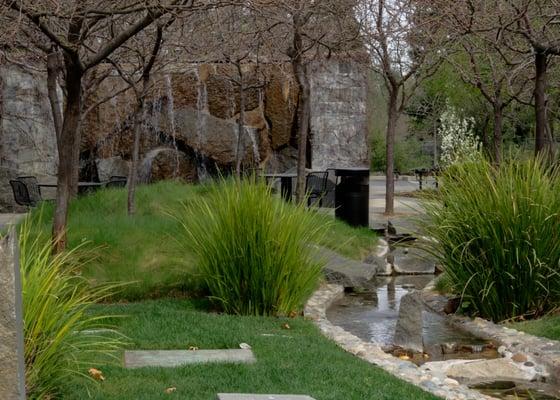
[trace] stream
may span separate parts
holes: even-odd
[[[379,343],[383,350],[405,360],[421,365],[426,362],[459,359],[493,359],[501,357],[496,349],[496,344],[479,338],[449,325],[444,317],[425,308],[419,298],[418,292],[434,279],[435,275],[402,275],[398,276],[376,277],[375,282],[370,289],[362,292],[349,292],[340,300],[334,303],[327,311],[327,318],[333,323],[365,341]],[[543,400],[560,399],[556,394],[556,390],[542,383],[486,382],[473,388],[485,394],[502,399],[528,399]]]

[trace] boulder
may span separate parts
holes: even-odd
[[[196,182],[198,179],[198,175],[196,163],[184,153],[178,150],[170,148],[159,148],[149,152],[141,162],[138,173],[139,181],[143,183],[149,183],[156,182],[161,180],[178,178],[190,182]]]
[[[395,330],[394,340],[393,342],[395,345],[414,352],[424,352],[423,337],[423,306],[420,291],[412,291],[403,296],[400,301],[399,314]]]
[[[422,366],[423,369],[436,373],[442,373],[451,378],[470,384],[479,382],[498,381],[533,381],[540,378],[540,374],[534,366],[526,366],[506,358],[496,358],[498,359],[460,360],[456,360],[429,362]]]
[[[370,281],[375,277],[377,269],[375,265],[349,259],[342,256],[331,250],[322,247],[318,247],[315,256],[318,260],[325,262],[324,273],[326,278],[329,283],[338,284],[342,285],[346,288],[364,288],[371,286]]]
[[[117,157],[113,157],[101,159],[97,159],[95,162],[97,170],[98,177],[101,182],[109,180],[111,176],[129,176],[130,162],[124,160],[118,156]]]

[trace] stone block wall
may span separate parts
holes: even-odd
[[[310,70],[311,100],[311,119],[310,123],[312,163],[312,169],[324,169],[334,167],[369,167],[369,151],[367,125],[367,74],[355,63],[342,60],[330,60],[313,63]]]
[[[13,65],[2,65],[0,69],[0,212],[17,210],[9,184],[9,180],[17,176],[28,175],[35,175],[40,180],[54,180],[56,175],[58,159],[56,141],[50,106],[47,95],[46,76],[30,68],[25,70],[21,67]]]

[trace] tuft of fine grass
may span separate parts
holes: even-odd
[[[86,196],[81,196],[71,202],[68,223],[68,244],[70,249],[78,246],[95,251],[96,257],[80,267],[81,275],[94,285],[116,282],[126,284],[110,299],[132,301],[147,298],[192,295],[200,290],[201,282],[195,268],[195,254],[177,240],[182,231],[180,222],[171,216],[183,209],[183,205],[207,197],[214,183],[196,185],[186,184],[176,181],[164,181],[149,185],[142,185],[137,188],[137,214],[129,217],[126,212],[126,189],[101,190]],[[340,221],[333,221],[332,217],[316,213],[327,227],[329,233],[320,240],[320,244],[351,258],[361,259],[375,248],[377,237],[368,229],[356,229]],[[37,209],[32,212],[34,234],[51,234],[52,204],[44,204],[42,209]]]
[[[183,244],[197,256],[197,266],[212,297],[225,312],[246,315],[265,315],[288,314],[301,309],[304,303],[316,287],[323,267],[312,255],[311,245],[320,241],[329,225],[304,205],[292,205],[273,195],[269,186],[253,178],[249,180],[229,179],[215,184],[204,198],[194,199],[176,218],[181,221],[185,233]]]
[[[560,302],[560,179],[558,172],[547,169],[541,160],[507,161],[496,168],[485,159],[455,166],[444,173],[441,179],[441,192],[438,199],[424,204],[430,220],[427,231],[436,241],[431,242],[431,251],[437,256],[444,267],[447,281],[453,292],[462,296],[462,307],[465,311],[498,321],[521,316],[538,317],[559,306]]]
[[[26,383],[27,396],[31,399],[57,398],[63,385],[69,380],[86,375],[92,361],[102,356],[110,356],[124,344],[122,338],[107,326],[108,315],[88,315],[91,306],[107,297],[114,288],[109,286],[100,287],[90,290],[85,281],[76,274],[79,265],[76,250],[52,256],[52,246],[49,238],[31,235],[31,223],[26,219],[19,229],[20,261],[23,294]]]

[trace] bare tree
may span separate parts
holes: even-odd
[[[395,134],[398,120],[414,92],[422,80],[434,73],[442,60],[435,51],[438,25],[431,16],[428,3],[420,0],[362,0],[359,10],[363,22],[362,27],[363,38],[369,51],[374,70],[382,77],[387,91],[387,109],[388,119],[386,131],[386,199],[385,214],[391,216],[394,212],[394,156]]]
[[[154,31],[149,33],[147,28],[143,33],[131,39],[131,44],[122,47],[116,57],[111,57],[110,62],[117,71],[119,75],[126,83],[128,88],[132,89],[136,102],[133,114],[133,139],[132,158],[129,173],[127,188],[127,209],[128,215],[134,215],[136,211],[136,199],[135,195],[138,177],[138,169],[141,137],[143,132],[145,112],[145,102],[153,86],[152,73],[160,55],[164,39],[164,30],[172,24],[175,19],[171,19],[162,23],[158,23]]]
[[[452,64],[464,82],[474,86],[491,107],[493,115],[493,136],[491,153],[496,164],[501,163],[502,151],[504,114],[506,109],[514,100],[519,99],[526,90],[528,79],[528,64],[526,58],[508,49],[504,37],[499,30],[501,13],[496,11],[498,5],[493,2],[479,2],[475,5],[471,2],[452,3],[444,2],[438,4],[434,8],[444,23],[444,27],[451,40],[451,44],[446,52],[446,60]],[[489,140],[484,136],[486,146]]]
[[[267,33],[268,53],[278,60],[287,59],[291,65],[299,91],[299,101],[297,119],[298,143],[298,156],[296,190],[296,198],[299,203],[305,198],[305,181],[307,161],[307,146],[311,112],[310,103],[310,84],[308,76],[308,67],[312,61],[327,58],[336,53],[341,53],[359,48],[361,43],[357,39],[359,30],[355,12],[356,0],[320,0],[316,1],[300,0],[254,0],[250,2],[254,12],[259,13],[268,25],[263,31]],[[279,46],[280,43],[286,43],[286,46]]]
[[[2,0],[0,5],[4,11],[10,10],[15,18],[27,29],[34,29],[43,34],[53,46],[59,48],[63,55],[64,83],[66,98],[59,138],[57,142],[59,156],[57,192],[53,226],[54,251],[62,251],[66,246],[66,230],[69,201],[78,178],[77,173],[81,135],[80,127],[83,97],[82,86],[85,74],[101,63],[123,44],[161,17],[179,8],[185,9],[192,7],[192,0],[147,1],[142,3],[132,2],[119,3],[96,0],[76,0],[64,2],[39,2],[28,0]]]

